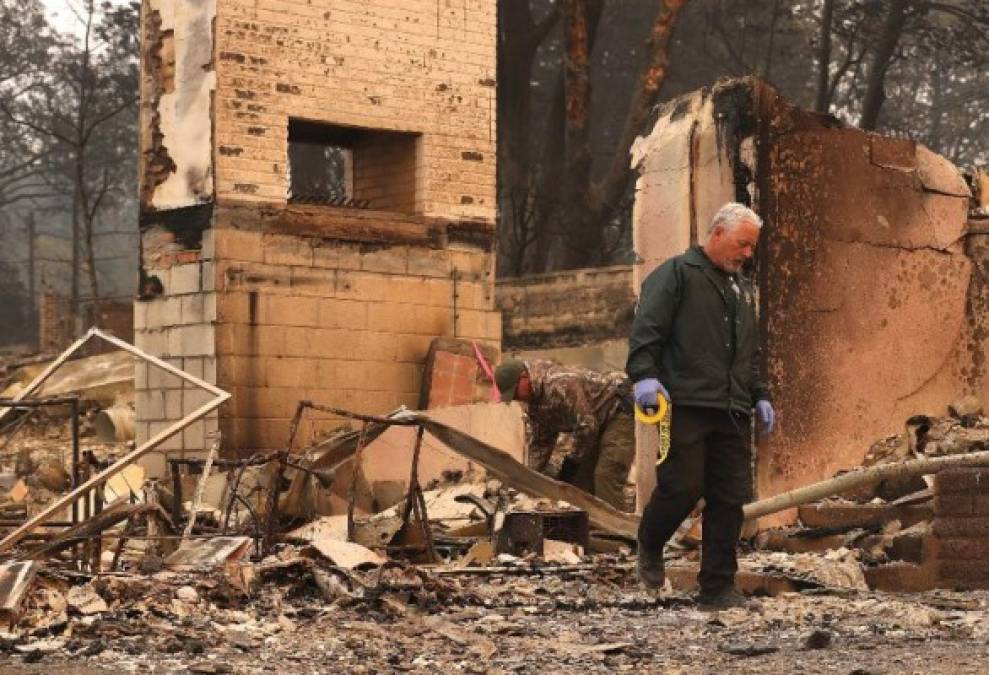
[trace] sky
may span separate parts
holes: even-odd
[[[77,15],[73,11],[74,7],[78,12],[82,6],[81,0],[40,0],[46,8],[49,21],[60,33],[77,33],[81,31],[82,25]],[[110,0],[115,5],[124,4],[124,0]],[[97,4],[102,4],[102,0],[96,0]]]

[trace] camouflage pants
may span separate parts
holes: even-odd
[[[572,480],[574,485],[594,495],[618,509],[624,511],[628,510],[625,490],[631,466],[635,456],[634,421],[632,415],[618,411],[612,417],[603,429],[597,449],[583,459]]]

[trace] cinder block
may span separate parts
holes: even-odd
[[[331,243],[327,242],[313,246],[313,265],[320,268],[335,269],[339,267],[341,255],[341,248]]]
[[[216,384],[217,378],[217,360],[215,356],[208,356],[203,358],[203,373],[202,378],[203,380],[212,384]]]
[[[165,289],[169,295],[179,295],[193,293],[197,293],[202,290],[201,283],[201,273],[200,264],[198,263],[181,264],[173,266],[170,271],[171,286]]]
[[[989,494],[989,469],[983,468],[963,468],[943,469],[934,475],[934,489],[936,494]]]
[[[989,588],[989,561],[983,560],[939,560],[936,567],[939,580],[939,586],[949,586],[964,589],[980,589]]]
[[[488,329],[488,313],[480,311],[464,309],[457,312],[456,327],[456,336],[466,338],[483,338],[487,337]]]
[[[181,324],[197,324],[205,322],[204,313],[204,294],[198,293],[199,294],[186,295],[179,298],[181,305]]]
[[[360,272],[339,272],[336,277],[335,297],[343,299],[360,300],[371,302],[384,301],[393,297],[394,291],[391,286],[389,277],[379,274]]]
[[[291,267],[291,285],[290,290],[293,295],[310,296],[321,298],[329,297],[334,295],[337,283],[337,276],[338,270],[307,267]]]
[[[203,373],[203,365],[204,357],[187,357],[182,359],[182,369],[189,375],[202,379]]]
[[[142,422],[153,421],[158,421],[164,419],[164,393],[158,389],[153,391],[139,391],[135,393],[135,416],[137,420]]]
[[[207,228],[202,233],[200,255],[203,260],[212,260],[216,257],[215,236],[215,228]]]
[[[484,339],[492,341],[499,345],[501,344],[503,336],[503,317],[501,311],[492,311],[487,314],[487,327]]]
[[[493,258],[489,254],[479,251],[452,250],[450,254],[450,262],[452,270],[462,279],[467,282],[476,281],[487,281],[492,275],[492,266]]]
[[[989,536],[989,517],[979,516],[980,517],[935,518],[932,524],[932,531],[934,535],[942,539],[965,538],[976,536],[983,537]]]
[[[947,516],[951,517],[960,516],[969,516],[973,515],[973,496],[964,494],[936,494],[933,501],[935,517]]]
[[[361,271],[376,272],[390,274],[406,274],[408,269],[409,250],[407,246],[392,246],[384,248],[370,250],[362,253],[360,257]]]
[[[318,325],[323,328],[342,328],[352,330],[361,330],[368,327],[368,317],[369,307],[368,303],[356,300],[343,300],[331,298],[319,300],[318,309]]]
[[[251,292],[229,291],[216,294],[210,294],[210,297],[214,298],[216,303],[216,315],[215,320],[222,323],[231,323],[246,324],[258,322],[258,317],[252,317],[250,312],[251,302]],[[261,298],[257,299],[254,303],[259,303]]]
[[[133,303],[134,317],[134,326],[135,332],[146,328],[148,324],[147,320],[148,312],[148,303],[144,301],[137,301]]]
[[[148,387],[151,391],[164,389],[177,388],[182,387],[182,382],[179,377],[160,367],[153,364],[148,364]]]
[[[218,320],[217,309],[217,293],[203,293],[203,306],[202,321],[208,323],[214,323]]]
[[[374,331],[390,333],[413,333],[417,331],[420,318],[414,306],[392,302],[380,302],[378,303],[370,303],[368,307],[368,328]]]
[[[183,390],[178,389],[164,391],[164,418],[173,421],[183,418],[183,406],[182,402],[183,394]]]
[[[393,338],[395,360],[401,362],[423,363],[433,338],[432,336],[414,335],[395,335]]]
[[[252,384],[262,387],[265,383],[263,372],[253,373],[254,366],[262,364],[262,360],[251,356],[231,355],[224,355],[217,359],[216,372],[216,386],[227,389],[237,385],[245,385]]]
[[[214,261],[201,262],[201,287],[202,291],[207,293],[217,291],[217,278],[218,268]]]
[[[438,278],[449,278],[451,270],[451,264],[449,251],[442,249],[438,250],[419,247],[410,247],[408,257],[408,274],[418,276]]]
[[[285,235],[263,234],[262,238],[263,260],[266,264],[313,267],[313,249],[308,239],[300,237]]]
[[[394,363],[390,364],[381,364],[370,369],[370,376],[366,382],[366,389],[373,391],[388,391],[400,393],[408,393],[413,391],[414,373],[414,365],[409,363]]]
[[[164,451],[173,451],[182,449],[182,434],[179,432],[172,435],[155,447],[159,450]],[[161,422],[150,422],[150,432],[152,438],[158,434],[171,426],[176,421],[165,421]]]
[[[274,326],[269,328],[281,330],[281,342],[282,348],[278,352],[266,350],[260,352],[268,356],[277,356],[304,357],[310,354],[310,333],[317,330],[308,328],[288,326]]]
[[[255,353],[259,346],[259,338],[263,327],[229,323],[220,323],[215,326],[216,353],[220,355],[246,355]],[[280,349],[280,343],[276,346]],[[276,333],[275,338],[279,337]]]
[[[183,390],[182,405],[182,416],[186,416],[194,412],[206,404],[214,398],[213,394],[203,389],[197,388],[189,388]]]
[[[283,326],[319,326],[319,318],[318,313],[319,299],[312,297],[269,295],[263,298],[262,307],[262,321],[266,323]]]
[[[452,307],[453,303],[453,289],[454,285],[451,280],[428,280],[425,285],[426,285],[428,295],[427,304],[434,306],[445,307]]]
[[[257,231],[250,231],[231,228],[219,228],[214,231],[214,243],[217,260],[229,260],[263,262],[264,256],[261,244],[261,233]]]
[[[206,429],[204,420],[198,420],[183,430],[182,434],[184,451],[200,451],[208,449],[206,439]]]
[[[180,334],[180,351],[176,353],[185,356],[201,356],[212,355],[216,353],[215,334],[212,324],[198,324],[182,327]]]
[[[164,330],[166,338],[165,343],[164,356],[170,357],[175,356],[179,356],[183,354],[182,343],[184,327],[180,326],[173,326]]]
[[[972,497],[972,514],[978,516],[989,516],[989,495],[976,495]]]
[[[248,343],[253,348],[246,352],[264,355],[284,355],[288,353],[286,346],[286,333],[290,330],[280,326],[261,325],[248,327],[241,326],[237,327],[245,334]],[[303,329],[290,329],[298,332]]]
[[[980,560],[989,557],[989,539],[983,538],[940,538],[938,542],[938,557],[942,559],[965,560]]]
[[[303,388],[311,385],[316,369],[316,365],[311,358],[268,357],[264,357],[265,384],[270,387],[286,387]]]
[[[149,430],[150,426],[149,422],[139,420],[135,422],[135,442],[138,446],[146,442],[149,437]]]
[[[370,385],[376,377],[377,363],[357,360],[353,361],[335,361],[335,379],[321,379],[320,383],[325,387],[353,388],[358,383],[364,383]]]
[[[156,450],[153,450],[139,458],[136,463],[144,469],[147,478],[153,478],[164,479],[170,476],[167,463],[167,453]],[[138,441],[139,444],[144,441]]]
[[[409,310],[414,319],[411,332],[435,337],[453,334],[453,313],[452,308],[423,306],[409,306]]]
[[[134,386],[136,391],[146,390],[148,387],[148,371],[149,365],[146,361],[139,359],[135,359],[134,370]]]
[[[145,305],[146,321],[147,327],[154,329],[159,329],[181,324],[181,300],[177,297],[165,297],[143,303]]]

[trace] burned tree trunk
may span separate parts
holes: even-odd
[[[647,45],[647,57],[639,74],[619,140],[613,151],[611,163],[600,181],[591,184],[589,171],[581,175],[586,182],[571,189],[572,194],[580,191],[582,209],[573,222],[567,224],[571,233],[569,255],[565,262],[567,267],[580,267],[597,262],[596,257],[602,249],[604,229],[628,186],[631,175],[628,154],[634,140],[642,132],[643,126],[666,78],[669,64],[668,52],[669,42],[679,14],[687,0],[663,0],[654,20]]]
[[[877,125],[881,108],[885,100],[885,77],[906,23],[909,0],[891,0],[889,8],[867,75],[865,96],[863,102],[860,127],[867,130],[874,130]]]
[[[829,73],[831,58],[831,41],[834,4],[834,0],[824,0],[821,19],[820,43],[818,47],[817,80],[817,87],[815,107],[815,111],[821,113],[827,113],[830,105],[829,86]]]
[[[538,47],[558,22],[559,12],[555,7],[537,23],[533,17],[529,1],[498,3],[499,43],[498,76],[499,94],[497,98],[499,124],[504,131],[498,134],[499,148],[498,176],[503,218],[503,252],[506,262],[503,266],[511,273],[517,275],[523,273],[526,259],[532,246],[539,236],[538,220],[533,208],[535,181],[531,168],[533,164],[531,131],[532,99],[531,83],[534,60]]]

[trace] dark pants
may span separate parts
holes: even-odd
[[[644,510],[638,534],[640,548],[661,554],[663,548],[702,496],[706,503],[703,514],[702,561],[698,580],[702,592],[715,592],[733,587],[737,566],[737,542],[743,522],[742,506],[752,498],[750,426],[749,416],[709,408],[675,406],[671,422],[671,445],[668,457],[657,469],[657,486]]]
[[[569,482],[608,503],[622,511],[628,510],[625,488],[635,455],[634,418],[631,414],[617,410],[603,428],[598,445],[583,458]]]

